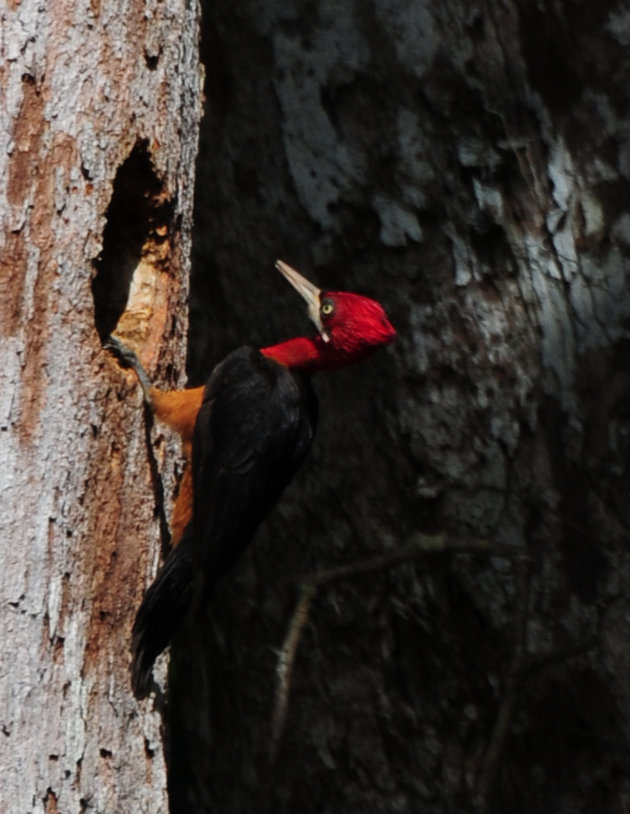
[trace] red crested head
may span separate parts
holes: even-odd
[[[322,341],[323,367],[342,367],[362,360],[379,347],[389,344],[394,340],[396,333],[380,304],[374,300],[358,294],[347,292],[320,292],[319,318],[321,325],[320,334]]]
[[[363,360],[379,347],[386,345],[394,340],[396,333],[380,304],[374,300],[354,293],[322,291],[285,263],[277,260],[276,267],[307,302],[309,315],[320,333],[313,339],[301,337],[262,350],[262,353],[288,366],[309,370],[342,368]]]

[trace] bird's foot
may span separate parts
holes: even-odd
[[[142,367],[136,352],[124,344],[121,339],[112,334],[110,334],[104,343],[103,348],[112,352],[116,356],[123,367],[127,368],[131,368],[135,370]]]
[[[152,401],[150,392],[152,388],[150,380],[135,351],[130,348],[122,342],[120,338],[110,334],[102,347],[110,352],[117,357],[122,367],[133,369],[137,376],[140,384],[142,388],[145,402],[151,407]]]

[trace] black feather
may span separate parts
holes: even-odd
[[[173,549],[144,598],[134,624],[133,653],[133,691],[140,697],[148,692],[153,662],[171,640],[191,607],[202,605],[207,601],[217,580],[241,556],[261,522],[279,498],[309,450],[317,422],[317,403],[309,382],[300,372],[290,370],[251,348],[241,348],[232,353],[216,367],[208,381],[195,427],[192,464],[194,491],[193,517],[180,543]]]
[[[192,527],[190,523],[177,546],[171,550],[154,581],[146,592],[135,619],[132,635],[132,683],[134,694],[139,698],[145,697],[151,689],[152,669],[157,656],[167,647],[188,613],[192,601],[193,593],[192,588],[195,570],[193,558]]]

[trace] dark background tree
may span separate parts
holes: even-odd
[[[205,2],[202,43],[208,101],[198,169],[189,367],[198,383],[225,352],[240,343],[266,344],[307,328],[296,297],[272,269],[279,255],[325,286],[363,291],[384,302],[400,334],[395,346],[359,368],[317,380],[323,419],[313,453],[245,558],[219,588],[206,620],[174,649],[169,727],[172,811],[255,812],[619,812],[630,806],[629,731],[628,456],[630,452],[629,297],[630,204],[629,13],[621,2],[388,2],[233,3]],[[311,609],[292,672],[287,722],[274,764],[269,758],[276,661],[304,575],[408,548],[420,532],[495,541],[529,553],[528,569],[515,559],[449,552],[321,585]]]

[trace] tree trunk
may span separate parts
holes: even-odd
[[[159,559],[160,533],[166,522],[159,486],[163,483],[168,507],[178,449],[155,432],[150,445],[137,384],[100,345],[114,328],[137,348],[153,376],[181,380],[186,319],[193,179],[199,114],[198,7],[184,0],[72,3],[8,2],[2,12],[2,128],[0,132],[0,422],[2,511],[0,541],[1,642],[0,647],[0,809],[4,812],[159,812],[167,809],[159,704],[134,701],[129,682],[129,638],[134,612]]]
[[[278,255],[326,287],[364,291],[384,302],[400,335],[394,347],[354,370],[317,379],[323,418],[313,454],[241,563],[219,588],[202,629],[177,647],[173,713],[172,812],[282,812],[618,812],[630,806],[629,562],[628,558],[630,247],[627,77],[630,19],[621,3],[563,0],[546,3],[403,2],[285,4],[207,2],[203,38],[212,119],[203,133],[198,184],[190,372],[199,381],[226,350],[243,343],[269,343],[307,327],[294,295],[271,268]],[[304,576],[347,563],[365,563],[340,578],[318,578],[290,677],[287,719],[274,764],[269,758],[276,663]],[[421,555],[417,532],[437,534],[460,553]],[[481,540],[512,546],[513,556],[490,557]]]

